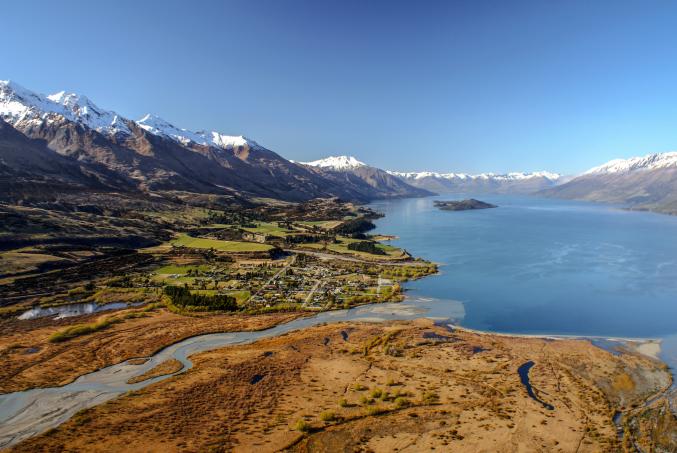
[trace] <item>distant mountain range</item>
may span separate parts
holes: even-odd
[[[334,197],[361,202],[384,198],[428,196],[437,193],[515,193],[616,203],[635,209],[644,209],[677,214],[677,152],[664,153],[611,161],[572,178],[549,172],[495,174],[487,173],[478,174],[386,171],[366,164],[351,156],[336,156],[304,163],[290,161],[245,136],[229,135],[214,131],[191,131],[177,127],[157,116],[147,115],[136,121],[99,107],[85,96],[63,92],[47,96],[35,93],[9,81],[0,81],[0,201],[18,201],[53,197],[55,193],[105,191],[188,199],[195,194],[232,200],[275,199],[289,201],[300,201],[321,197]]]
[[[665,152],[627,159],[616,159],[591,169],[579,176],[563,184],[539,192],[540,195],[561,198],[585,200],[619,204],[637,210],[648,210],[665,213],[677,214],[677,152]]]
[[[35,93],[11,81],[0,81],[0,118],[32,141],[23,143],[4,125],[0,129],[0,159],[5,177],[1,191],[7,194],[13,178],[20,172],[26,188],[30,186],[31,177],[40,182],[48,175],[56,177],[63,165],[91,174],[95,169],[100,181],[121,183],[111,188],[110,184],[88,186],[89,179],[78,178],[75,187],[96,190],[108,187],[115,190],[178,194],[195,193],[247,199],[271,198],[290,201],[300,201],[320,197],[339,197],[347,200],[360,201],[400,196],[419,196],[427,193],[401,183],[393,185],[392,191],[385,185],[379,186],[375,179],[364,180],[358,177],[343,178],[332,172],[291,162],[246,137],[226,135],[215,131],[190,131],[179,128],[156,116],[147,115],[137,121],[126,118],[115,112],[100,108],[85,96],[62,92],[47,96]],[[25,159],[19,168],[17,157],[24,152],[42,156],[40,166],[32,167]],[[60,185],[75,183],[73,178],[60,178]],[[11,192],[19,196],[17,186]]]
[[[561,175],[549,172],[521,173],[496,174],[492,173],[485,173],[472,175],[463,173],[442,173],[426,171],[420,172],[399,172],[389,171],[391,175],[396,176],[412,186],[442,194],[451,193],[470,193],[474,194],[491,193],[497,193],[530,194],[556,185],[562,182],[565,178]]]
[[[351,188],[358,191],[363,184],[367,184],[380,198],[403,197],[417,197],[434,195],[435,193],[424,188],[415,187],[383,170],[368,165],[351,156],[332,156],[327,158],[300,164],[343,186]]]
[[[303,165],[320,169],[325,172],[341,175],[352,175],[369,182],[374,188],[384,187],[403,196],[415,196],[437,194],[468,193],[478,194],[487,193],[503,193],[530,194],[558,184],[567,179],[559,174],[548,172],[496,174],[492,173],[485,173],[474,175],[459,173],[442,173],[426,171],[422,172],[405,172],[385,171],[368,165],[352,156],[332,156],[324,159],[303,163]],[[417,188],[420,192],[412,194],[412,187]]]

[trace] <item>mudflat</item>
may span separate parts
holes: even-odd
[[[426,320],[403,322],[375,323],[343,323],[317,326],[244,345],[223,348],[191,356],[193,369],[82,412],[59,427],[14,446],[12,451],[375,451],[500,451],[620,451],[629,438],[620,439],[613,421],[614,412],[639,405],[668,386],[672,377],[660,362],[633,352],[615,355],[582,340],[511,337],[448,329]],[[528,379],[535,395],[553,410],[528,395],[517,370],[532,360]]]

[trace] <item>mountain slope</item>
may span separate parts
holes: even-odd
[[[39,140],[31,140],[0,118],[0,201],[14,201],[50,197],[56,192],[109,191],[134,191],[134,185],[131,180],[121,177],[104,166],[96,164],[92,165],[76,161],[60,155],[47,148],[44,142]]]
[[[388,198],[429,196],[435,194],[430,191],[412,186],[407,183],[383,170],[368,165],[351,156],[332,156],[327,158],[301,164],[308,168],[344,187],[348,187],[368,198]]]
[[[97,106],[85,96],[61,92],[50,96],[44,96],[30,91],[13,82],[0,81],[0,117],[31,139],[43,140],[49,149],[78,162],[103,165],[122,179],[132,181],[138,189],[148,191],[171,191],[235,195],[250,198],[273,198],[291,201],[300,201],[318,197],[337,196],[348,200],[369,201],[373,194],[336,179],[289,161],[253,141],[241,136],[231,136],[215,132],[193,132],[178,128],[158,117],[147,115],[137,122]]]
[[[564,184],[542,191],[542,195],[560,198],[575,199],[621,204],[633,209],[646,210],[672,214],[677,214],[677,152],[668,152],[627,159],[616,159],[594,168]]]
[[[388,172],[392,175],[398,177],[412,186],[443,194],[448,193],[504,193],[525,194],[532,193],[557,184],[561,181],[562,176],[558,174],[547,172],[498,174],[486,173],[475,175],[460,173],[413,172]]]

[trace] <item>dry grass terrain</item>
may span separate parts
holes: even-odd
[[[396,451],[513,452],[541,451],[556,452],[610,452],[623,451],[611,418],[616,407],[635,405],[670,381],[668,372],[657,362],[635,354],[615,356],[584,341],[510,337],[449,330],[426,321],[379,324],[335,324],[315,327],[246,345],[223,348],[193,356],[194,367],[186,372],[83,412],[58,428],[13,447],[15,452],[54,451],[122,452],[275,451],[356,451],[391,452]],[[518,375],[517,368],[529,360],[536,362],[529,374],[536,396],[554,407],[551,411],[527,395]],[[139,336],[152,326],[147,325],[134,333]],[[137,338],[133,343],[142,346],[148,342]]]
[[[213,315],[201,317],[191,317],[174,314],[161,307],[152,311],[132,310],[117,311],[113,314],[98,314],[55,320],[48,318],[22,321],[15,318],[0,319],[0,364],[0,394],[37,387],[47,387],[65,385],[81,375],[134,357],[146,357],[166,346],[195,335],[206,333],[262,329],[296,318],[301,314],[282,313],[254,316],[242,314]],[[144,316],[113,324],[102,330],[61,342],[53,342],[49,339],[56,333],[70,326],[112,316],[124,317],[129,312],[139,312]]]

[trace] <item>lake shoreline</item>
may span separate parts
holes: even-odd
[[[453,324],[448,324],[451,328],[473,333],[484,335],[491,335],[518,338],[534,338],[558,340],[604,340],[621,343],[628,345],[633,345],[637,352],[662,362],[659,357],[661,350],[662,339],[658,337],[654,338],[637,338],[629,337],[607,336],[574,335],[558,334],[527,334],[498,332],[468,328],[461,325]]]

